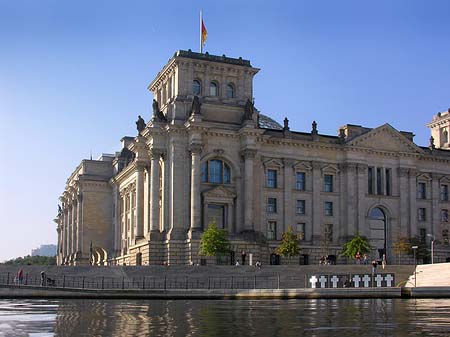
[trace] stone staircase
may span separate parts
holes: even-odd
[[[449,287],[450,285],[450,263],[436,263],[434,264],[418,265],[416,269],[416,273],[411,274],[406,285],[410,287]]]

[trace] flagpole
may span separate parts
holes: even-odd
[[[200,10],[200,31],[199,29],[200,37],[200,53],[202,53],[202,46],[203,48],[202,43],[202,10]]]

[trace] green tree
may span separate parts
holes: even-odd
[[[355,257],[358,252],[361,254],[369,253],[371,249],[371,248],[368,242],[367,238],[360,236],[358,232],[351,240],[344,244],[343,248],[342,255],[351,258],[355,258]]]
[[[207,229],[205,230],[201,239],[200,250],[200,255],[207,256],[213,256],[222,255],[228,253],[230,248],[230,245],[227,237],[228,235],[227,231],[223,229],[219,229],[214,221],[209,224]]]
[[[20,257],[6,261],[1,264],[8,265],[56,265],[56,258],[55,256],[51,257],[45,256],[32,256],[28,255],[24,257]]]
[[[282,240],[280,246],[276,249],[276,253],[282,256],[286,257],[290,257],[299,255],[300,249],[299,244],[299,240],[296,234],[293,230],[292,226],[289,226],[287,232],[283,233],[282,236]]]
[[[401,260],[402,254],[409,254],[411,249],[411,244],[408,239],[404,237],[399,237],[393,244],[393,249],[394,253],[398,256],[398,264],[401,264]]]

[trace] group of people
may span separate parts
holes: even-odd
[[[357,264],[369,265],[368,255],[367,254],[363,254],[362,257],[359,251],[358,251],[355,256],[356,265]],[[374,260],[371,262],[372,266],[372,272],[375,273],[376,271],[377,265],[379,264],[378,261]],[[384,253],[382,256],[381,263],[383,270],[384,270],[387,263],[386,262],[386,256]]]

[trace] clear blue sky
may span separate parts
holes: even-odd
[[[429,132],[425,125],[434,114],[450,107],[450,0],[325,1],[246,1],[238,0],[216,1],[92,1],[0,0],[0,134],[2,138],[2,164],[0,168],[0,260],[25,255],[42,243],[56,243],[55,218],[59,196],[62,192],[67,178],[83,158],[88,158],[91,148],[94,156],[120,149],[119,139],[125,135],[135,135],[135,121],[138,113],[147,120],[150,116],[152,96],[145,88],[178,48],[198,50],[199,11],[202,7],[208,35],[205,51],[214,54],[250,59],[253,65],[262,69],[254,81],[256,108],[280,122],[288,115],[292,130],[310,131],[311,121],[317,119],[319,132],[336,135],[339,126],[349,123],[375,127],[388,122],[397,129],[415,132],[418,145],[428,145]]]

